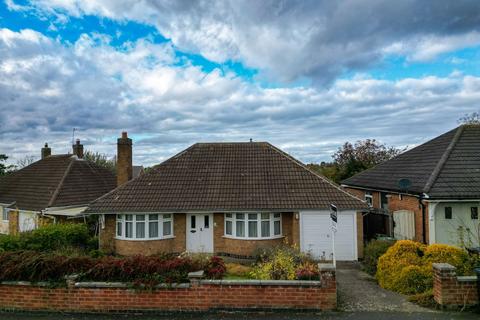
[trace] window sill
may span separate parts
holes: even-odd
[[[224,235],[223,238],[236,240],[251,241],[257,241],[272,240],[284,238],[286,237],[282,235],[265,238],[246,238]]]
[[[115,240],[128,241],[157,241],[173,239],[176,237],[174,236],[165,236],[167,237],[159,238],[142,238],[144,239],[136,238],[127,238],[115,237]]]

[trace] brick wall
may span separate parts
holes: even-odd
[[[101,283],[77,283],[70,287],[64,288],[50,288],[46,286],[6,283],[0,284],[0,309],[17,310],[38,310],[84,312],[156,311],[203,311],[219,309],[289,309],[332,310],[336,308],[336,294],[335,271],[328,268],[322,272],[322,281],[254,281],[214,280],[194,281],[190,284],[182,284],[178,286],[158,288],[151,290],[136,290],[130,289],[123,284]]]
[[[361,259],[364,257],[364,244],[363,225],[363,215],[361,212],[357,212],[356,218],[357,220],[357,244],[358,258]]]
[[[19,233],[19,227],[18,229],[19,223],[19,211],[17,210],[13,210],[9,212],[9,226],[8,224],[9,230],[9,234],[11,235],[15,235]]]
[[[477,281],[476,276],[470,277],[458,277],[456,274],[456,268],[447,263],[434,263],[433,266],[434,276],[433,287],[434,299],[439,304],[446,307],[450,306],[454,307],[459,306],[465,306],[474,305],[478,303]]]

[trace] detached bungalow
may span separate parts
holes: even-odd
[[[463,246],[479,246],[480,230],[479,216],[480,198],[480,125],[463,125],[392,159],[343,181],[342,185],[355,195],[368,201],[372,207],[393,217],[393,235],[400,239],[411,239],[427,243],[442,243]],[[376,225],[370,234],[390,228]]]
[[[9,234],[32,230],[45,223],[54,222],[71,218],[78,218],[86,208],[88,203],[110,191],[117,186],[115,175],[106,169],[100,167],[93,163],[83,160],[83,147],[78,139],[73,146],[73,154],[51,155],[51,150],[46,143],[42,151],[42,156],[40,160],[0,179],[0,233]]]
[[[257,249],[283,243],[296,244],[303,250],[321,258],[330,259],[332,251],[329,208],[333,202],[339,209],[338,228],[336,246],[337,260],[356,260],[361,253],[363,242],[360,210],[366,208],[366,204],[327,180],[306,168],[304,164],[266,142],[248,142],[244,143],[197,143],[155,167],[143,175],[128,182],[91,203],[86,213],[99,214],[103,223],[100,234],[100,245],[102,249],[124,255],[130,255],[138,253],[151,254],[162,252],[205,252],[236,256],[251,256]],[[124,156],[131,158],[131,141],[125,135],[118,140],[119,164]],[[128,168],[117,166],[117,174],[127,176]]]

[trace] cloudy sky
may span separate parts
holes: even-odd
[[[156,164],[197,141],[269,141],[305,162],[329,161],[332,153],[345,141],[374,138],[390,145],[412,147],[455,127],[460,116],[480,110],[480,1],[445,0],[427,1],[353,0],[331,1],[251,1],[44,0],[32,1],[0,0],[0,153],[7,153],[12,163],[28,155],[38,156],[43,143],[48,142],[56,154],[70,151],[73,127],[87,149],[114,156],[116,139],[124,129],[134,140],[134,163],[148,165]]]

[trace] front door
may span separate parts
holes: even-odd
[[[205,213],[191,213],[187,215],[187,251],[192,252],[200,252],[213,253],[213,214]]]

